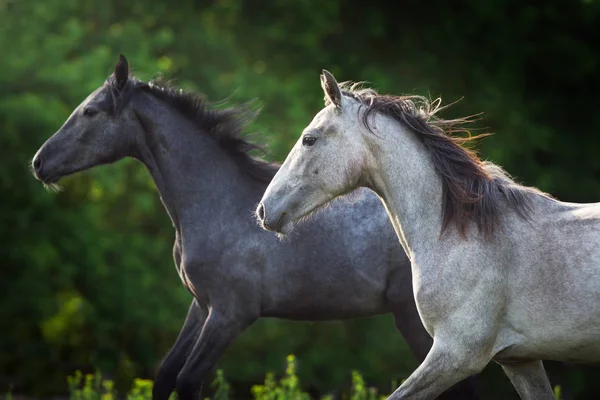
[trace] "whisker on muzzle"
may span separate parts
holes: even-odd
[[[61,192],[63,189],[59,184],[55,183],[43,183],[44,188],[49,191],[55,193]]]

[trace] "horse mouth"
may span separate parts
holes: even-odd
[[[286,214],[285,212],[280,215],[278,220],[273,224],[269,223],[265,220],[262,221],[262,225],[264,229],[275,232],[275,233],[282,234],[283,232],[283,227],[287,213]]]
[[[34,176],[37,180],[46,185],[51,185],[55,184],[60,180],[61,176],[57,174],[45,176],[35,173],[34,172]]]
[[[34,177],[39,181],[46,185],[55,185],[60,180],[64,177],[70,176],[88,168],[82,167],[60,166],[62,167],[55,171],[47,173],[43,172],[39,174],[34,171]]]
[[[275,225],[273,230],[278,233],[283,233],[283,227],[287,213],[283,212]]]
[[[57,183],[60,179],[60,176],[58,175],[54,176],[52,176],[43,181],[43,183],[48,184],[53,184]]]

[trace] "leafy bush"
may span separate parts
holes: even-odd
[[[290,354],[287,358],[287,366],[285,372],[278,380],[273,372],[267,373],[263,384],[253,386],[251,390],[252,399],[257,400],[311,400],[310,394],[302,390],[299,379],[296,373],[296,357]],[[113,400],[117,398],[117,394],[114,388],[114,381],[107,379],[103,379],[101,373],[83,375],[81,371],[77,371],[67,378],[70,400]],[[367,386],[361,373],[357,371],[351,371],[351,387],[347,396],[342,395],[342,399],[353,400],[385,400],[387,396],[379,393],[376,388]],[[151,400],[153,383],[150,379],[134,379],[131,387],[125,396],[126,400]],[[230,386],[224,376],[223,370],[219,369],[211,385],[213,396],[204,400],[230,400]],[[554,386],[554,393],[557,400],[561,399],[561,386]],[[333,400],[333,395],[321,396],[320,400]],[[176,394],[172,394],[169,400],[176,400]],[[7,395],[5,400],[11,400],[11,396]]]
[[[296,357],[289,354],[285,372],[281,378],[277,379],[274,373],[267,373],[263,384],[253,386],[251,390],[252,398],[256,400],[311,400],[310,394],[302,390],[299,379],[296,373]],[[104,379],[100,373],[82,375],[81,371],[77,371],[67,378],[70,400],[115,400],[119,394],[114,390],[114,382],[108,379]],[[388,396],[379,395],[376,388],[367,387],[361,374],[357,371],[352,371],[351,386],[348,400],[382,400]],[[130,389],[125,396],[126,400],[150,400],[152,396],[153,381],[144,379],[135,379]],[[212,396],[204,400],[228,400],[230,396],[230,385],[225,379],[223,371],[219,369],[211,385]],[[334,400],[332,395],[323,396],[320,400]],[[176,394],[171,394],[171,400],[176,400]]]

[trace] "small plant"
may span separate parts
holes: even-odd
[[[556,399],[556,400],[560,400],[561,398],[561,387],[559,385],[555,385],[553,389],[554,395]]]
[[[142,400],[151,399],[152,395],[153,381],[145,379],[136,378],[130,391],[127,396],[127,400]]]
[[[378,395],[377,389],[373,387],[367,388],[365,385],[364,380],[361,374],[357,371],[352,371],[352,382],[351,395],[350,400],[379,400],[386,399],[388,396]]]
[[[278,383],[271,372],[267,374],[263,385],[256,385],[252,387],[252,392],[254,400],[310,400],[311,398],[309,394],[302,391],[299,385],[299,381],[296,372],[296,361],[295,356],[289,355],[287,358],[287,366],[285,375]]]
[[[226,380],[224,376],[223,371],[219,369],[216,373],[216,377],[212,383],[211,386],[215,391],[213,398],[213,400],[229,400],[230,386]]]
[[[112,400],[116,399],[116,394],[114,388],[114,381],[107,379],[103,379],[100,373],[90,374],[83,375],[81,371],[75,371],[75,373],[67,378],[70,400]],[[152,398],[152,389],[153,383],[151,380],[135,379],[133,383],[132,387],[126,397],[127,400],[148,400]]]
[[[104,392],[102,377],[100,373],[82,375],[81,371],[76,371],[74,375],[67,378],[67,382],[69,387],[70,399],[73,400],[113,400],[112,393],[107,393],[109,396],[103,396]]]

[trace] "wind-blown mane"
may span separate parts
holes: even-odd
[[[224,151],[231,155],[242,171],[259,182],[269,183],[279,168],[279,165],[251,156],[250,152],[255,149],[265,151],[262,147],[246,140],[243,136],[244,132],[248,125],[258,114],[259,110],[254,100],[240,105],[224,107],[225,102],[215,103],[210,103],[204,95],[176,88],[166,81],[159,79],[146,83],[136,79],[129,79],[126,86],[121,89],[116,85],[115,79],[112,75],[105,83],[111,90],[114,112],[118,113],[126,104],[135,90],[142,90],[161,100],[175,109],[185,117],[191,120],[200,130],[212,137]]]
[[[443,220],[440,234],[443,234],[450,224],[454,223],[464,238],[469,222],[473,221],[486,237],[492,236],[500,218],[502,202],[504,202],[526,220],[530,219],[531,205],[531,193],[546,195],[536,189],[519,185],[499,166],[480,160],[474,151],[460,145],[488,134],[471,136],[465,125],[474,121],[473,116],[448,120],[440,118],[435,114],[449,106],[441,106],[441,99],[431,101],[421,96],[402,96],[380,95],[372,89],[362,88],[357,83],[345,82],[340,85],[341,93],[358,101],[366,107],[363,117],[363,123],[372,132],[368,119],[371,113],[378,112],[394,118],[415,133],[425,146],[431,157],[434,166],[441,176],[443,184]],[[467,137],[452,136],[456,133],[468,133]]]

